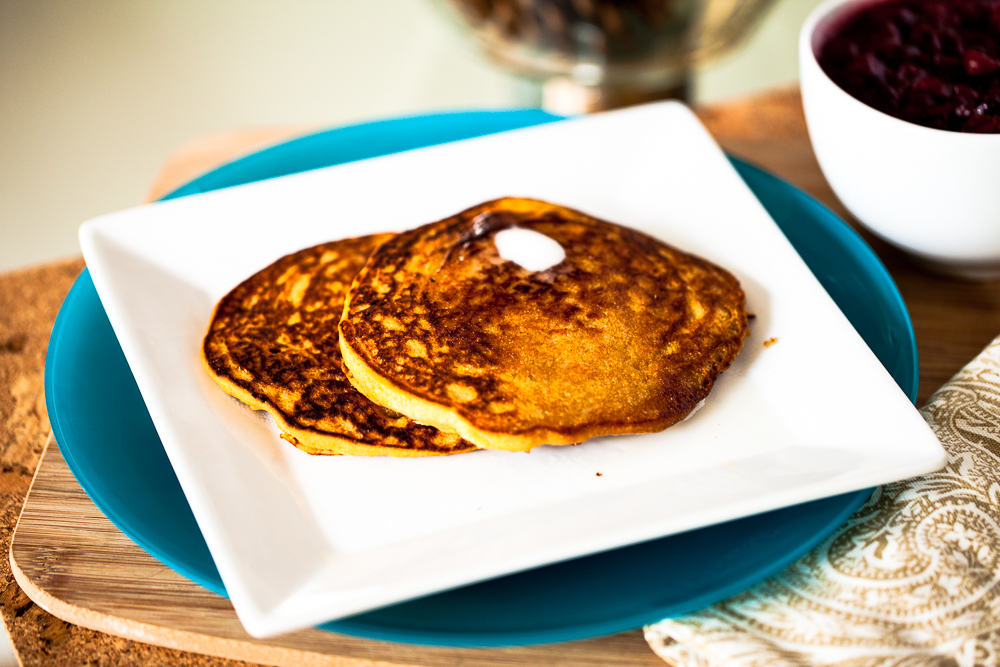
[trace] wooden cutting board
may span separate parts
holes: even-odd
[[[648,646],[639,630],[597,639],[532,647],[485,649],[422,647],[355,638],[314,629],[257,641],[244,632],[229,601],[180,576],[149,555],[117,529],[90,500],[73,477],[56,443],[50,439],[39,465],[13,537],[10,556],[15,579],[33,601],[57,617],[88,628],[152,644],[223,657],[276,665],[388,666],[393,665],[440,667],[470,664],[500,667],[535,665],[592,667],[664,665]]]

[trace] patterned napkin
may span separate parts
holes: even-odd
[[[648,643],[668,664],[687,667],[784,667],[788,666],[891,667],[934,665],[964,667],[1000,665],[1000,336],[931,398],[921,412],[948,451],[948,465],[938,472],[884,486],[842,527],[822,544],[780,574],[739,595],[694,614],[649,625],[644,629]]]

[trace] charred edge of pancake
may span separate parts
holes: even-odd
[[[439,271],[447,264],[453,252],[457,248],[465,249],[475,240],[500,230],[515,227],[521,220],[508,212],[500,211],[484,211],[472,219],[472,226],[470,230],[461,236],[449,246],[438,270]]]
[[[344,244],[354,242],[363,246],[368,239],[375,241],[373,248],[378,246],[378,239],[387,240],[393,235],[375,235],[314,246],[286,255],[242,282],[219,301],[215,308],[201,349],[203,366],[224,391],[253,409],[266,411],[274,418],[282,432],[281,437],[303,450],[316,454],[343,453],[329,450],[348,450],[351,454],[372,455],[443,455],[476,450],[471,443],[458,442],[451,446],[439,445],[433,441],[437,431],[431,427],[410,422],[402,426],[391,424],[392,419],[378,404],[364,405],[368,401],[352,387],[345,376],[340,383],[358,397],[350,402],[352,411],[363,405],[369,412],[358,417],[355,410],[344,414],[356,417],[352,423],[378,442],[355,438],[348,434],[326,430],[303,421],[300,413],[322,412],[311,403],[298,414],[285,413],[259,386],[263,383],[236,377],[227,362],[253,376],[234,355],[226,339],[241,314],[248,312],[242,304],[245,297],[260,293],[258,282],[262,274],[273,273],[279,275],[301,263],[305,264],[302,274],[316,278],[321,269],[313,269],[327,251],[335,252],[335,262],[346,256]],[[339,343],[336,339],[340,313],[338,308],[332,321],[333,351],[339,356]],[[331,359],[331,368],[335,365],[338,373],[343,373],[340,357]],[[289,363],[287,371],[293,374],[301,368]],[[213,348],[220,343],[226,351],[222,356]],[[317,387],[307,384],[307,389]]]
[[[203,357],[203,362],[222,390],[233,398],[253,409],[265,412],[272,416],[280,430],[279,437],[299,449],[311,455],[322,456],[334,456],[345,455],[370,457],[375,456],[389,456],[405,458],[439,456],[475,451],[477,448],[470,444],[466,447],[449,449],[443,448],[436,449],[428,447],[417,449],[370,443],[354,440],[341,435],[323,431],[308,430],[291,425],[283,419],[283,413],[271,404],[258,401],[252,393],[246,391],[240,386],[230,382],[232,377],[216,376]],[[314,435],[318,444],[313,441]]]

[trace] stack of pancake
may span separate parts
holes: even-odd
[[[325,243],[286,256],[236,286],[216,307],[202,350],[206,369],[227,393],[274,416],[285,440],[312,454],[419,456],[461,453],[481,448],[526,451],[536,446],[574,444],[600,435],[656,432],[685,419],[708,394],[720,373],[730,366],[748,333],[743,291],[735,277],[721,268],[633,230],[563,207],[531,199],[503,198],[400,234],[382,234]],[[561,260],[549,266],[523,266],[498,250],[498,235],[516,228],[562,246]]]

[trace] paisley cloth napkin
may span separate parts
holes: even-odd
[[[644,632],[649,644],[668,664],[687,667],[785,667],[789,666],[892,667],[931,665],[966,667],[1000,665],[1000,336],[931,398],[921,412],[948,451],[948,465],[941,471],[881,487],[847,523],[813,551],[780,574],[739,595],[693,614],[648,625]]]

